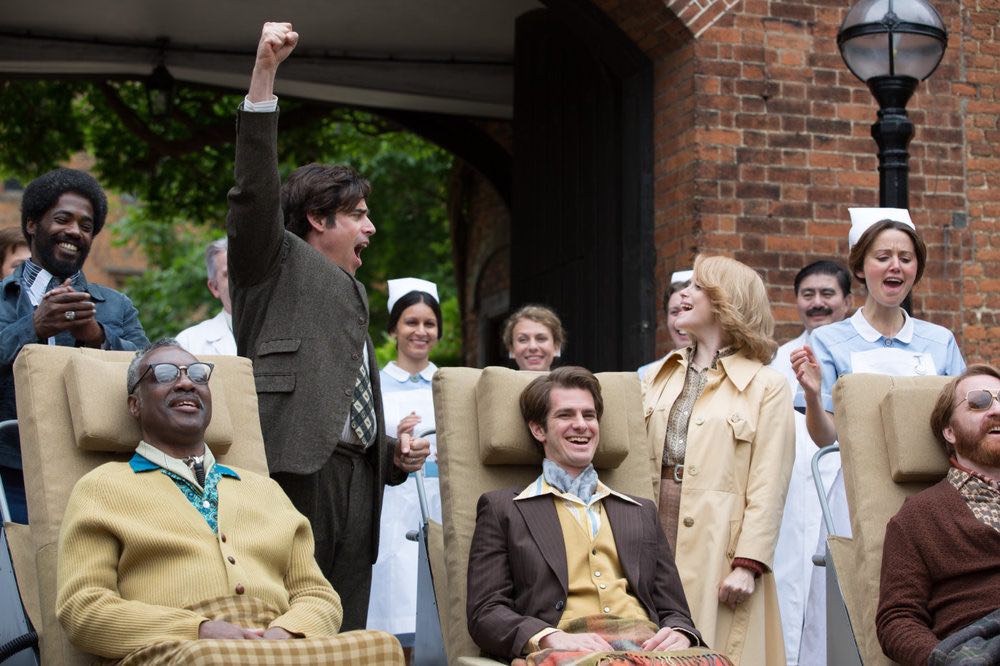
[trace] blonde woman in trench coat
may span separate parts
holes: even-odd
[[[767,366],[778,346],[772,339],[774,324],[763,282],[756,272],[735,260],[722,257],[698,257],[691,285],[680,292],[683,310],[676,322],[692,339],[692,347],[674,351],[647,370],[643,383],[644,407],[650,447],[662,459],[660,518],[676,553],[675,558],[694,621],[710,646],[726,653],[736,666],[782,666],[786,663],[772,563],[794,456],[794,426],[789,389],[785,377]]]

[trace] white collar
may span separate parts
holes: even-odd
[[[207,322],[210,324],[205,338],[207,342],[215,343],[233,335],[231,315],[223,310]]]
[[[871,325],[862,313],[863,308],[859,308],[849,320],[859,335],[866,341],[870,343],[875,342],[883,337],[881,333],[875,329]],[[912,340],[914,329],[913,319],[901,308],[904,318],[904,324],[894,337],[892,338],[908,345]]]
[[[410,380],[411,375],[407,372],[397,365],[395,361],[391,361],[382,369],[386,374],[400,383],[404,383]],[[430,361],[426,367],[418,373],[421,378],[428,382],[432,381],[433,376],[437,369],[436,365]]]
[[[198,483],[193,471],[182,459],[174,458],[141,439],[136,449],[136,453],[162,468],[171,472],[195,485],[199,490],[203,490],[202,486]],[[216,462],[214,455],[206,443],[204,447],[203,468],[206,476]]]

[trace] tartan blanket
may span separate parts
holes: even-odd
[[[405,663],[399,642],[390,634],[378,631],[350,631],[333,636],[280,640],[253,640],[209,639],[168,641],[151,645],[131,653],[121,660],[104,660],[98,663],[110,666],[158,666],[172,664],[190,666],[230,666],[234,664],[252,664],[264,666],[312,666],[316,664],[383,664],[401,666]],[[189,609],[216,620],[229,622],[247,627],[266,627],[278,614],[275,609],[259,599],[237,596],[228,596],[208,600],[192,605]]]
[[[546,649],[529,654],[526,658],[513,660],[512,666],[732,666],[730,660],[723,654],[704,648],[691,648],[680,650],[643,652],[640,645],[657,632],[659,627],[647,620],[637,620],[603,616],[588,616],[572,620],[563,630],[567,633],[597,633],[616,650],[600,653]]]
[[[928,666],[988,666],[1000,663],[1000,610],[997,610],[949,636],[939,643],[932,652],[928,661]]]

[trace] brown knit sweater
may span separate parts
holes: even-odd
[[[897,514],[887,525],[881,574],[879,606],[876,619],[879,641],[886,655],[902,664],[926,664],[930,654],[939,641],[965,626],[1000,608],[1000,532],[978,521],[957,490],[946,479],[907,499]]]

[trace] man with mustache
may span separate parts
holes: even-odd
[[[1000,444],[1000,372],[988,365],[972,365],[943,388],[931,415],[930,427],[951,460],[947,477],[935,485],[908,498],[886,527],[876,627],[884,654],[902,664],[998,663],[1000,656]]]
[[[107,199],[102,189],[93,177],[79,170],[59,168],[40,176],[25,188],[22,201],[21,227],[31,252],[31,257],[0,283],[0,420],[17,418],[12,367],[20,348],[30,343],[123,350],[135,350],[149,345],[135,307],[125,295],[115,290],[88,282],[81,271],[94,238],[102,230],[107,212]],[[0,441],[0,470],[14,521],[27,523],[27,516],[19,445],[16,435],[5,435]]]
[[[373,564],[377,556],[383,486],[399,484],[422,466],[431,449],[428,440],[403,434],[397,439],[386,436],[374,347],[368,335],[369,313],[365,287],[354,277],[375,229],[368,210],[369,182],[348,165],[310,164],[297,168],[282,185],[279,179],[277,150],[278,100],[273,91],[278,66],[291,54],[300,38],[289,23],[266,23],[263,27],[247,96],[238,114],[234,187],[229,191],[228,258],[233,321],[238,353],[252,360],[269,472],[312,524],[319,566],[342,598],[345,629],[360,629],[366,625]]]
[[[56,612],[72,643],[87,653],[128,663],[252,664],[402,663],[401,649],[393,637],[379,632],[351,632],[338,636],[342,615],[340,600],[315,563],[310,526],[275,482],[263,475],[218,464],[204,437],[212,417],[211,364],[202,363],[169,337],[136,354],[127,371],[127,410],[138,423],[142,438],[129,462],[108,462],[79,479],[69,498],[60,533]]]
[[[805,611],[811,585],[824,585],[820,570],[812,564],[812,555],[816,552],[820,533],[821,511],[812,476],[811,461],[817,449],[809,435],[804,416],[796,411],[796,456],[775,553],[774,568],[788,665],[805,664],[823,664],[826,655],[800,655],[800,644],[804,629]],[[794,280],[796,304],[804,329],[800,335],[779,348],[771,365],[786,375],[793,397],[799,387],[790,360],[790,353],[808,343],[811,332],[820,326],[843,321],[851,307],[850,275],[846,268],[832,261],[816,261],[800,270]],[[834,480],[839,463],[835,454],[822,458],[821,470],[825,486],[828,490]]]

